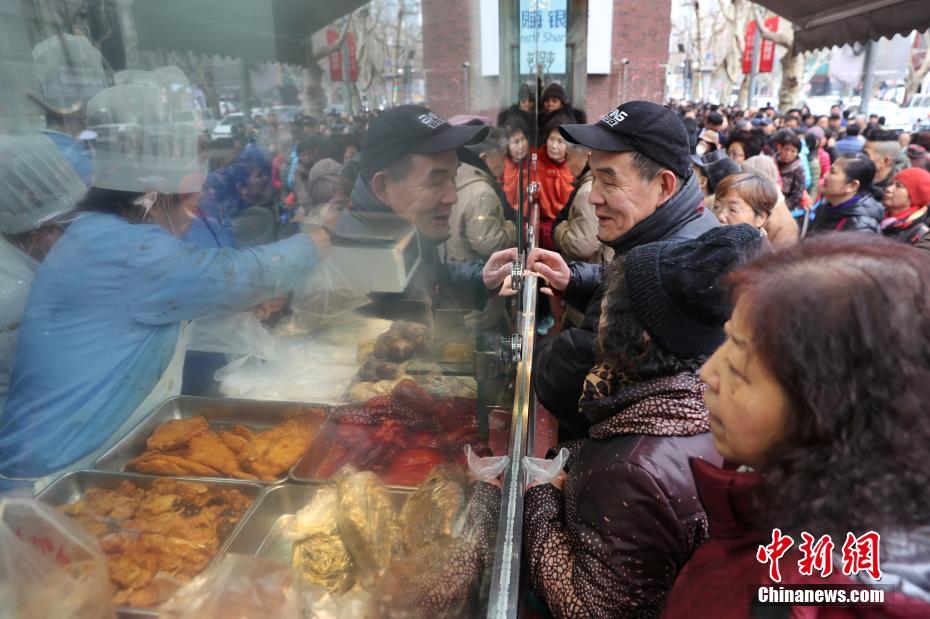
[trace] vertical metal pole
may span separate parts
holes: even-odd
[[[868,120],[869,108],[869,104],[874,87],[874,65],[875,61],[874,46],[874,41],[870,40],[866,44],[862,81],[863,84],[860,108],[860,114],[866,115],[866,123]]]
[[[349,50],[348,43],[348,33],[345,34],[341,46],[342,71],[346,102],[345,111],[349,114],[354,114],[353,107],[352,86],[350,70]]]
[[[761,53],[761,44],[762,40],[761,35],[761,24],[756,22],[753,41],[753,47],[751,59],[751,68],[748,89],[748,102],[747,107],[752,108],[754,104],[757,83],[759,65]]]
[[[244,61],[240,61],[241,91],[241,100],[246,122],[249,123],[252,121],[251,110],[252,105],[251,98],[251,85],[249,64]]]

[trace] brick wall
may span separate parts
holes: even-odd
[[[664,97],[666,69],[663,65],[668,63],[668,48],[671,24],[671,0],[654,0],[647,5],[630,0],[618,0],[614,3],[611,75],[592,75],[587,78],[586,110],[590,119],[597,118],[615,107],[624,100],[644,99],[661,103]],[[630,59],[630,64],[626,66],[625,92],[621,92],[623,71],[621,63],[622,58]]]
[[[431,109],[446,117],[468,112],[469,105],[465,100],[465,74],[461,63],[468,61],[472,64],[471,75],[479,74],[471,60],[478,50],[479,42],[474,33],[479,13],[478,0],[423,0],[421,4],[423,24],[423,51],[426,88],[426,99]]]
[[[585,100],[574,103],[587,111],[589,119],[596,119],[624,100],[643,99],[662,102],[664,96],[666,68],[671,21],[671,0],[655,0],[647,4],[633,0],[616,0],[614,4],[611,75],[588,75]],[[484,96],[489,88],[495,89],[499,87],[497,78],[481,78],[478,66],[479,44],[478,34],[479,0],[423,0],[423,50],[426,78],[426,96],[430,106],[445,117],[461,113],[484,113],[493,116],[487,108],[493,97]],[[471,63],[469,91],[472,101],[465,101],[465,75],[461,64],[466,61]],[[625,57],[631,61],[626,67],[625,92],[621,92],[623,69],[620,60]]]

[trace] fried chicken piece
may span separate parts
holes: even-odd
[[[206,432],[193,437],[188,444],[187,458],[191,460],[218,470],[227,476],[243,479],[255,479],[255,477],[241,469],[235,453],[218,435],[212,432]]]
[[[256,434],[250,429],[246,427],[240,425],[236,425],[233,429],[233,433],[243,437],[249,441],[253,440]]]
[[[191,438],[210,430],[207,420],[201,415],[189,418],[169,421],[159,426],[147,441],[146,445],[149,450],[170,451],[179,449],[189,442]]]
[[[291,468],[310,446],[315,434],[315,429],[311,426],[294,419],[290,419],[266,431],[256,434],[253,440],[239,453],[239,460],[244,468],[267,480],[277,479]]]
[[[154,585],[150,585],[139,589],[131,590],[128,597],[128,606],[135,608],[148,608],[156,605],[159,600],[158,591]]]
[[[227,430],[223,430],[218,433],[219,438],[234,452],[238,454],[244,447],[248,444],[249,440],[241,435]]]
[[[218,470],[203,464],[178,455],[156,452],[147,452],[127,463],[125,469],[134,470],[138,472],[157,475],[190,475],[214,477],[222,476]]]

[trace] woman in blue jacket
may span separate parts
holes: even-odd
[[[40,487],[62,472],[88,466],[164,398],[177,394],[180,384],[180,361],[183,357],[183,328],[185,321],[205,316],[242,311],[294,289],[310,275],[328,241],[325,233],[300,234],[276,243],[254,249],[202,248],[179,240],[188,226],[196,196],[110,189],[92,186],[79,207],[85,213],[70,226],[37,271],[21,324],[8,401],[0,425],[0,488],[33,483]]]

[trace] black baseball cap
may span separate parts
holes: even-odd
[[[445,119],[423,106],[413,105],[401,105],[387,110],[371,120],[360,151],[360,165],[362,173],[368,178],[384,168],[401,156],[409,154],[427,154],[453,150],[463,145],[479,142],[485,138],[489,130],[488,126],[452,126]]]
[[[570,142],[577,143],[592,149],[613,152],[624,152],[635,151],[670,169],[683,179],[689,178],[692,172],[690,165],[690,143],[687,131],[679,115],[670,108],[648,101],[630,101],[619,106],[594,124],[567,124],[560,127],[561,134]]]

